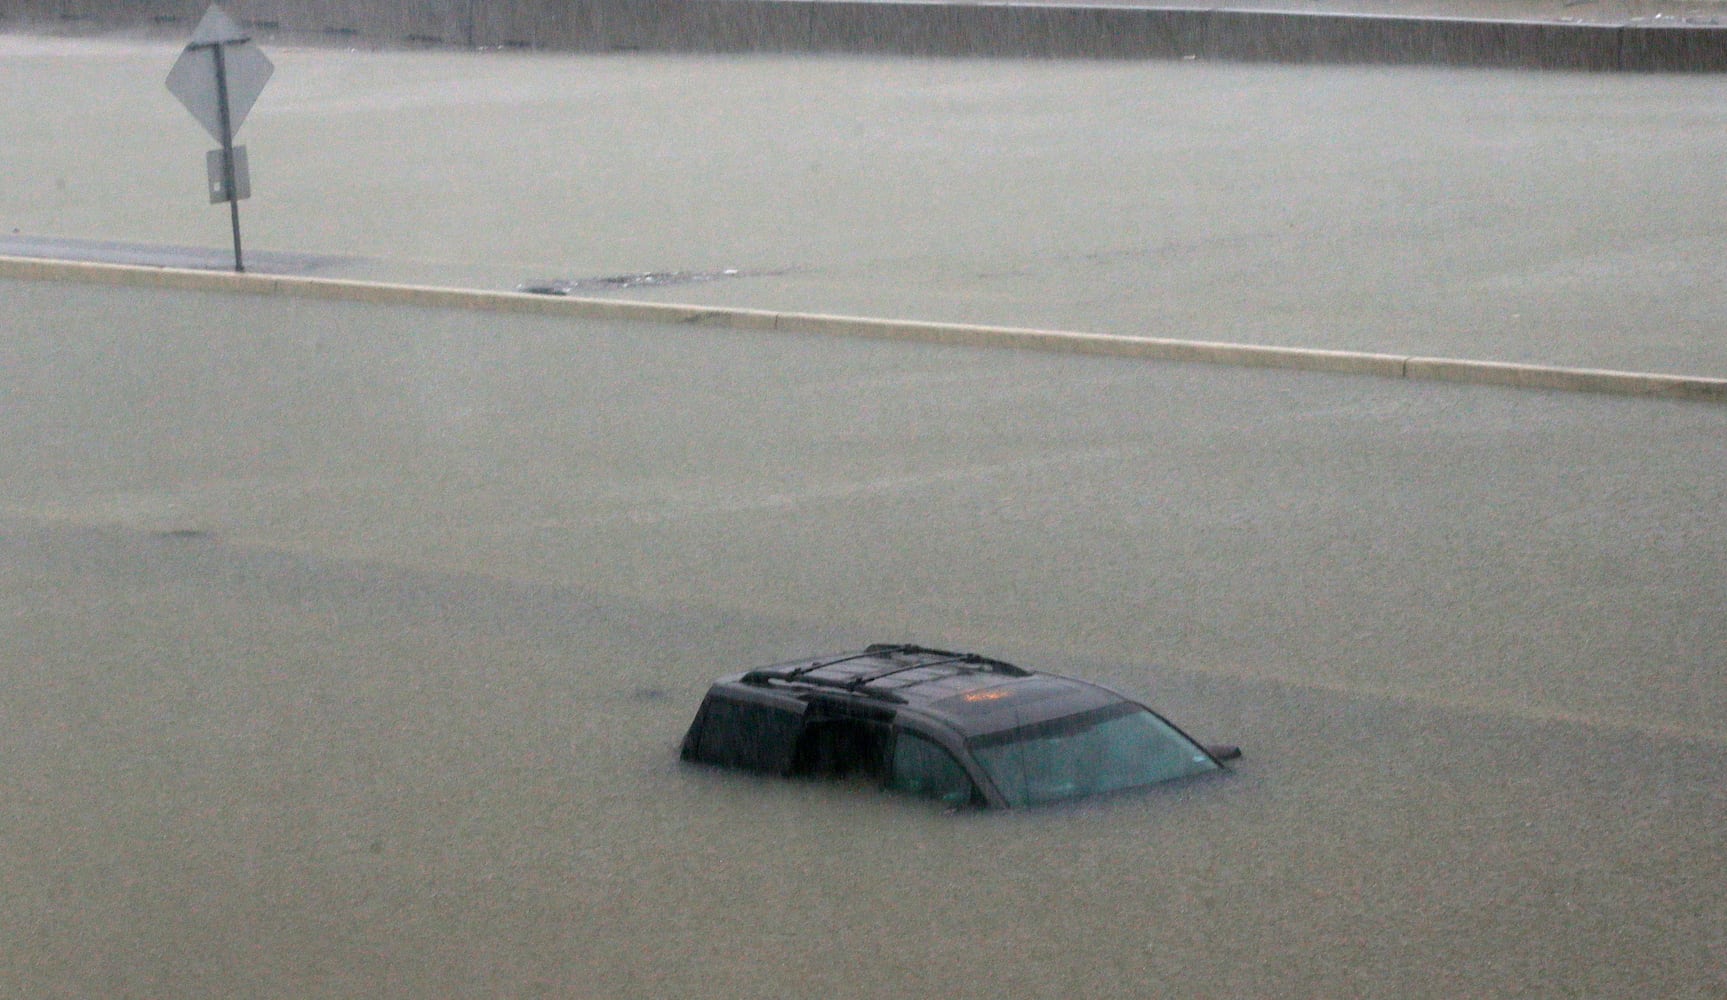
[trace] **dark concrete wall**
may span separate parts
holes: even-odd
[[[223,8],[268,41],[528,48],[573,51],[854,52],[926,55],[1110,58],[1175,58],[1312,63],[1397,63],[1580,70],[1727,71],[1727,27],[1657,23],[1595,24],[1490,21],[1251,11],[1193,7],[1147,8],[838,0],[229,0]],[[0,0],[0,30],[64,30],[143,29],[172,35],[188,33],[206,6],[204,0]]]
[[[1246,12],[1217,11],[1211,18],[1207,56],[1216,59],[1329,63],[1394,63],[1598,70],[1618,69],[1619,40],[1617,28],[1566,24],[1371,17],[1314,14],[1268,17]]]

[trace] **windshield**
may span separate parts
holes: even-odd
[[[1131,703],[1120,703],[1084,713],[976,738],[969,745],[1011,807],[1022,807],[1153,784],[1219,769],[1219,765],[1175,728],[1151,712]]]

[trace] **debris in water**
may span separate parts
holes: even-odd
[[[519,284],[515,290],[526,293],[552,295],[567,295],[586,290],[611,290],[701,283],[745,276],[771,276],[786,273],[782,271],[763,271],[747,272],[733,267],[719,270],[697,271],[654,271],[578,279],[530,279]]]

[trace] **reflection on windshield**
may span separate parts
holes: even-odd
[[[1206,753],[1153,713],[1131,704],[1122,704],[1091,712],[982,737],[972,742],[972,749],[1011,806],[1021,807],[1153,784],[1219,769]]]

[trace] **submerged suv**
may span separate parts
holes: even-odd
[[[1223,770],[1222,762],[1241,755],[1235,746],[1202,746],[1152,710],[1100,685],[1030,670],[987,657],[905,645],[872,645],[863,651],[791,662],[728,675],[713,683],[682,743],[683,760],[785,776],[860,777],[893,791],[933,799],[954,807],[1018,808],[1129,789]]]

